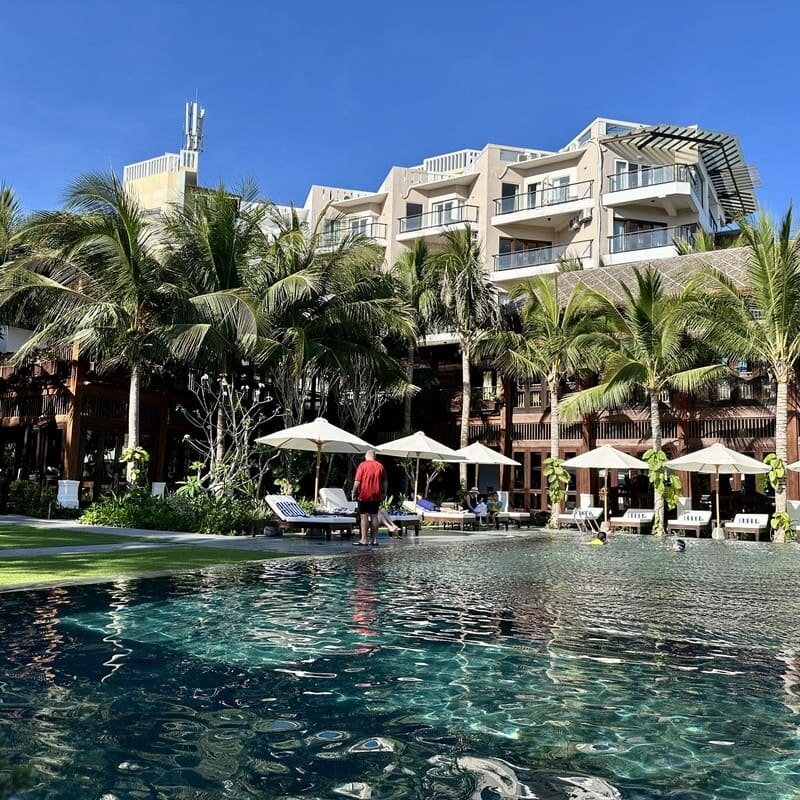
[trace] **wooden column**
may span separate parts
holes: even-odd
[[[504,403],[501,416],[501,449],[504,456],[513,458],[513,411],[516,400],[516,393],[514,383],[510,378],[503,376],[502,381]],[[501,467],[501,491],[510,491],[512,483],[512,467]]]
[[[64,431],[63,452],[64,478],[71,480],[80,480],[80,444],[82,428],[81,412],[85,398],[84,378],[85,374],[84,366],[77,359],[77,354],[74,354],[67,386],[69,392],[71,396],[71,402]]]
[[[800,449],[798,442],[800,435],[800,426],[798,422],[798,387],[796,381],[790,385],[788,395],[787,446],[788,464],[800,460]],[[800,474],[791,470],[787,470],[787,498],[793,500],[800,499]]]
[[[164,481],[166,473],[166,453],[168,424],[171,401],[171,392],[166,391],[160,395],[160,404],[159,423],[154,458],[153,479],[156,481]]]

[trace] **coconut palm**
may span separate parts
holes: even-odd
[[[501,331],[490,337],[481,345],[481,352],[492,357],[500,370],[514,379],[529,379],[538,377],[546,383],[550,400],[550,457],[557,460],[560,453],[559,426],[559,395],[561,384],[567,376],[590,364],[589,358],[601,321],[597,313],[597,301],[579,282],[566,295],[559,291],[558,274],[528,279],[516,285],[509,294],[510,299],[521,303],[519,310],[520,329]],[[559,504],[553,504],[551,526],[557,528],[557,518],[560,511]]]
[[[147,367],[162,358],[164,338],[164,325],[173,309],[158,256],[156,237],[142,210],[113,173],[81,176],[68,190],[65,211],[40,213],[32,218],[29,229],[39,257],[13,267],[3,276],[0,298],[4,304],[18,305],[21,315],[30,317],[34,310],[40,323],[17,357],[22,358],[33,350],[56,342],[74,345],[79,354],[90,352],[107,368],[121,366],[130,370],[128,422],[128,447],[138,447],[140,383]]]
[[[788,389],[800,361],[800,232],[794,232],[791,205],[777,225],[767,214],[761,214],[755,221],[739,220],[742,238],[749,252],[743,286],[736,283],[719,269],[707,269],[692,282],[692,289],[696,290],[694,301],[686,305],[689,324],[700,335],[715,343],[715,347],[723,354],[767,364],[777,384],[775,445],[777,455],[785,464],[788,458],[787,435],[788,403]],[[784,489],[776,492],[776,511],[785,512],[786,494]]]
[[[26,220],[19,201],[12,189],[4,184],[0,184],[0,271],[19,258],[26,252],[25,227]]]
[[[430,322],[439,312],[438,307],[439,295],[425,280],[426,269],[429,265],[429,253],[426,243],[421,239],[415,242],[412,248],[400,256],[394,265],[393,271],[397,281],[398,293],[403,302],[413,313],[416,323],[416,331],[406,339],[406,384],[413,384],[415,361],[418,340],[424,337]],[[404,405],[403,431],[411,432],[412,393],[406,391]]]
[[[258,192],[254,184],[247,183],[233,194],[220,184],[214,191],[197,193],[184,205],[169,212],[162,222],[167,272],[182,302],[181,320],[170,329],[170,345],[174,354],[183,362],[202,356],[205,367],[218,374],[221,381],[229,379],[245,359],[250,359],[258,346],[260,314],[258,301],[252,290],[259,281],[253,273],[258,267],[258,249],[263,241],[262,224],[266,214],[264,204],[256,203]],[[216,462],[221,463],[225,454],[226,438],[224,406],[219,403],[216,430]]]
[[[634,269],[635,291],[625,282],[619,281],[620,303],[616,302],[600,293],[592,292],[608,328],[608,333],[597,338],[602,367],[599,385],[571,394],[564,399],[562,410],[565,418],[576,419],[582,414],[620,405],[643,393],[649,405],[652,449],[660,451],[662,446],[660,399],[662,392],[671,389],[690,392],[715,382],[729,370],[723,364],[696,366],[707,353],[701,343],[687,336],[683,319],[681,303],[688,300],[688,294],[682,298],[666,293],[660,272],[651,265],[642,271]],[[657,492],[655,498],[656,524],[654,530],[659,531],[663,528],[663,500]]]
[[[499,306],[496,288],[489,280],[484,264],[480,243],[469,225],[465,225],[462,229],[444,231],[445,242],[444,249],[432,257],[428,286],[438,288],[442,320],[457,336],[461,351],[462,373],[462,396],[460,430],[460,446],[464,448],[469,442],[469,423],[471,390],[470,365],[478,343],[487,333],[496,329],[500,320]],[[463,484],[467,477],[467,464],[460,464],[460,478]]]

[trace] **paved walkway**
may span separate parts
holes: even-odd
[[[178,545],[187,545],[234,548],[302,556],[325,556],[344,553],[355,553],[374,548],[361,548],[353,545],[353,540],[335,538],[331,541],[292,534],[274,538],[243,536],[226,536],[84,525],[68,520],[46,520],[10,515],[0,515],[0,524],[16,524],[44,528],[52,528],[142,538],[152,541],[123,543],[11,549],[0,550],[0,559],[50,555],[118,551]],[[528,535],[529,531],[509,530],[508,532],[499,530],[470,532],[446,531],[433,528],[423,528],[419,537],[409,535],[393,539],[384,535],[379,537],[379,547],[401,548],[470,540],[509,538]]]

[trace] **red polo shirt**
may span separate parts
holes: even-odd
[[[358,500],[369,502],[380,501],[383,496],[383,485],[386,479],[386,475],[384,467],[380,462],[374,460],[370,461],[364,461],[361,462],[357,468],[354,480],[359,483],[359,493]]]

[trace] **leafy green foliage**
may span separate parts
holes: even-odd
[[[764,457],[763,461],[770,469],[767,475],[767,480],[775,492],[780,492],[784,490],[786,482],[786,468],[782,459],[774,453],[769,453]]]
[[[148,484],[148,474],[147,465],[150,460],[150,455],[144,448],[137,446],[135,447],[127,447],[121,453],[119,459],[120,463],[126,463],[130,465],[129,472],[131,482],[135,487],[143,488]]]
[[[560,507],[566,496],[566,491],[570,481],[570,474],[563,466],[563,460],[556,458],[549,457],[544,460],[543,471],[548,484],[548,496],[550,501],[551,507],[555,508]]]
[[[794,541],[796,538],[789,515],[785,512],[775,512],[772,516],[770,523],[773,538],[782,538],[786,541]]]
[[[9,487],[9,501],[13,507],[14,513],[29,516],[46,518],[56,508],[57,500],[56,490],[50,487],[40,487],[37,483],[23,480],[18,480],[11,483]]]
[[[648,478],[655,491],[663,500],[666,506],[671,509],[675,508],[678,504],[682,489],[682,485],[679,477],[666,469],[664,465],[668,458],[662,450],[650,449],[643,454],[643,460],[649,464]],[[664,532],[663,520],[657,516],[654,520],[653,533],[659,534]]]

